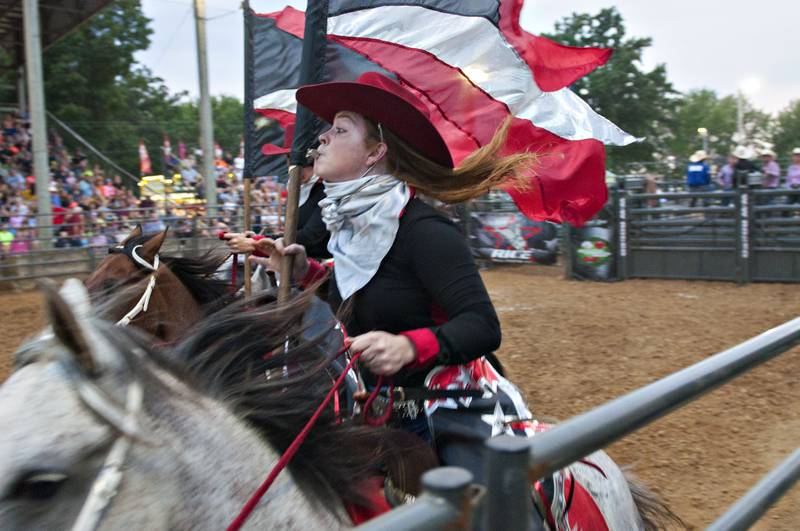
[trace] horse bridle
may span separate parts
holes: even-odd
[[[131,437],[137,430],[137,417],[143,406],[143,389],[141,383],[135,379],[128,386],[126,392],[126,398],[122,429],[117,436],[112,445],[97,476],[92,484],[78,516],[72,527],[72,531],[93,531],[97,529],[109,506],[118,492],[122,477],[122,468],[132,444]],[[98,401],[104,401],[95,385],[89,382],[78,380],[77,387],[78,392],[83,401],[91,407],[98,405]]]
[[[124,246],[113,247],[109,249],[109,254],[118,253],[124,254],[133,260],[137,266],[152,272],[146,288],[140,299],[132,309],[116,323],[119,326],[126,326],[136,317],[140,314],[148,310],[150,298],[155,287],[157,271],[160,264],[160,259],[158,254],[156,254],[152,264],[140,256],[137,251],[143,245],[137,245],[129,249]]]

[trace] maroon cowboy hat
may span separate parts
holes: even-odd
[[[264,144],[261,149],[262,155],[269,156],[286,155],[290,153],[294,134],[295,124],[291,123],[286,126],[285,130],[283,146],[279,146],[274,144]]]
[[[453,168],[453,161],[445,141],[431,122],[428,110],[418,97],[394,80],[376,72],[363,73],[355,82],[331,82],[300,87],[295,94],[298,102],[326,121],[332,124],[337,111],[353,111],[381,124],[430,160],[445,167]]]

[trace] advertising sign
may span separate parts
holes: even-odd
[[[479,258],[496,262],[554,264],[557,258],[558,236],[558,226],[552,223],[533,221],[518,212],[472,212],[470,234],[474,253]]]

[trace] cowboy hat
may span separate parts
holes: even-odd
[[[759,156],[769,156],[774,158],[776,157],[776,153],[770,149],[763,149],[759,152]]]
[[[262,155],[269,156],[286,155],[290,153],[294,134],[295,123],[289,123],[284,130],[284,137],[283,146],[279,146],[274,144],[264,144],[261,149]]]
[[[690,162],[694,163],[699,162],[708,158],[708,156],[705,150],[698,150],[690,156]]]
[[[402,140],[435,163],[453,169],[454,164],[446,143],[431,121],[428,110],[419,98],[396,81],[376,72],[366,72],[353,82],[331,82],[300,87],[296,93],[297,101],[325,121],[332,123],[337,112],[350,111],[358,113],[380,124],[390,130]]]
[[[752,159],[754,156],[753,150],[746,146],[739,145],[732,151],[732,156],[741,159]]]

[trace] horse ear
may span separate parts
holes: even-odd
[[[47,312],[54,334],[63,345],[72,353],[77,364],[87,375],[92,376],[97,374],[97,367],[84,331],[79,320],[86,317],[85,313],[88,306],[88,301],[69,300],[75,298],[69,292],[78,290],[74,284],[78,284],[81,292],[88,297],[85,287],[78,280],[69,279],[63,288],[65,297],[60,294],[52,281],[41,282],[40,286],[45,294]]]
[[[165,228],[162,232],[156,235],[143,244],[140,256],[152,264],[154,260],[165,240],[169,229]]]
[[[137,224],[136,226],[120,245],[124,246],[136,238],[141,237],[143,233],[141,225]]]

